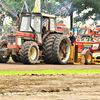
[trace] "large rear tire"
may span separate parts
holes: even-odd
[[[0,62],[2,63],[6,63],[9,59],[10,55],[6,55],[8,56],[0,56]],[[5,41],[0,41],[0,49],[5,48],[7,48],[7,42]]]
[[[68,60],[69,61],[71,53],[71,42],[69,38],[65,35],[60,35],[62,36],[58,36],[54,42],[53,47],[53,53],[54,63],[61,64],[67,64]]]
[[[46,64],[50,64],[54,63],[53,52],[53,44],[58,35],[59,34],[50,34],[45,38],[42,48],[44,57],[43,55],[43,59]]]
[[[26,41],[28,42],[25,42],[21,48],[20,52],[20,56],[22,63],[27,64],[33,64],[37,63],[39,56],[39,48],[37,44],[37,43],[30,41]]]

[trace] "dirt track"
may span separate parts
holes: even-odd
[[[23,71],[27,71],[40,70],[45,70],[49,69],[54,70],[63,70],[76,69],[100,69],[100,65],[74,65],[70,64],[66,65],[55,65],[41,64],[29,65],[25,65],[21,63],[7,62],[9,63],[3,64],[5,63],[0,63],[0,70],[10,70]]]
[[[8,76],[0,76],[0,100],[100,100],[100,74],[96,74],[88,75],[89,74],[81,75],[65,75],[61,74],[63,75],[24,75],[20,76],[18,75],[12,76],[6,75]],[[100,69],[100,65],[48,65],[44,64],[30,65],[24,65],[20,63],[9,62],[6,64],[1,63],[0,66],[0,70],[21,70],[19,71],[26,70],[38,70],[49,69],[55,70],[74,69]]]
[[[19,75],[13,76],[0,76],[0,100],[100,100],[100,75],[96,74],[94,75],[29,75],[17,76]]]

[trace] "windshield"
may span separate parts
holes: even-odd
[[[32,32],[32,29],[30,27],[30,16],[26,16],[22,17],[22,18],[20,30],[21,31]],[[39,16],[32,15],[31,23],[31,27],[37,32],[41,32],[41,27],[40,29],[41,23],[41,17]]]
[[[83,35],[85,31],[85,29],[81,29],[81,32],[80,30],[79,35]]]
[[[39,16],[32,15],[31,24],[31,25],[36,32],[41,32],[41,26],[40,28],[41,24],[41,17]]]
[[[32,31],[30,27],[30,17],[26,16],[24,17],[22,17],[21,28],[20,26],[20,31]]]

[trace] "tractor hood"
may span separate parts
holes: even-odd
[[[16,33],[18,34],[15,35],[25,37],[30,37],[34,38],[34,34],[33,33],[29,33],[21,32],[17,31]]]

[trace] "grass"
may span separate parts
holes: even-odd
[[[89,70],[46,70],[32,71],[0,71],[0,75],[19,75],[17,74],[21,75],[28,74],[28,75],[35,74],[100,74],[100,70],[96,70],[93,69]]]
[[[100,70],[91,69],[89,70],[46,70],[32,71],[0,71],[0,75],[19,75],[17,74],[21,75],[28,74],[28,75],[35,74],[100,74]],[[12,61],[12,57],[10,57],[9,60]]]

